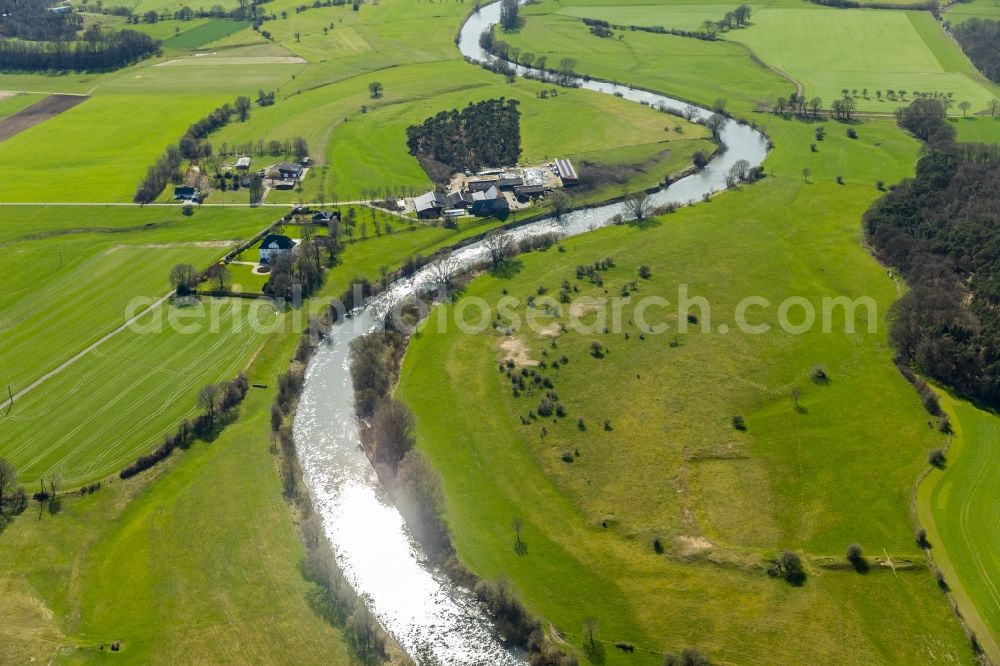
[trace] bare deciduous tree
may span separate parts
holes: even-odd
[[[634,193],[627,196],[624,201],[624,208],[626,215],[630,218],[640,222],[646,219],[649,215],[652,209],[652,203],[648,194],[644,191]]]
[[[486,236],[483,242],[488,254],[492,267],[494,268],[498,267],[516,255],[517,247],[512,237],[508,234],[499,231],[495,231]]]

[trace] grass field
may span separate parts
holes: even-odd
[[[27,663],[32,660],[77,663],[107,662],[109,642],[122,640],[123,652],[116,657],[135,663],[259,662],[272,663],[348,663],[349,657],[340,633],[329,626],[310,608],[307,598],[312,586],[303,580],[297,564],[305,557],[284,501],[269,446],[268,416],[275,389],[253,389],[242,405],[240,418],[212,444],[199,443],[163,465],[128,482],[105,483],[101,491],[85,498],[67,498],[57,516],[25,514],[6,529],[0,540],[0,586],[6,601],[0,612],[0,654],[6,663]],[[270,383],[285,366],[294,338],[273,338],[251,369],[251,382]]]
[[[18,176],[7,181],[0,196],[4,202],[98,202],[131,201],[136,187],[148,168],[168,145],[177,141],[190,124],[228,99],[217,97],[198,97],[178,96],[166,98],[130,97],[95,97],[72,109],[0,143],[0,170]]]
[[[969,18],[976,17],[996,20],[1000,20],[1000,2],[997,0],[972,0],[964,2],[958,2],[950,6],[948,10],[944,13],[944,19],[954,24],[961,23]]]
[[[509,381],[497,371],[502,336],[424,331],[408,351],[399,394],[418,414],[418,443],[443,473],[449,520],[462,558],[481,575],[511,577],[527,602],[578,642],[584,616],[597,616],[603,641],[626,641],[658,652],[695,644],[722,662],[895,663],[946,659],[968,662],[970,651],[927,569],[894,576],[817,569],[800,591],[765,577],[759,562],[783,547],[804,551],[808,556],[840,558],[848,543],[860,542],[872,553],[921,561],[908,515],[909,492],[929,450],[940,441],[928,427],[917,398],[892,367],[883,335],[734,336],[688,334],[672,350],[665,335],[640,340],[638,328],[626,324],[624,333],[595,336],[612,351],[603,361],[589,356],[590,337],[565,333],[551,350],[551,338],[518,333],[531,359],[570,358],[557,374],[555,389],[569,413],[564,420],[525,427],[519,421],[538,399],[510,397]],[[884,309],[895,296],[895,287],[853,241],[869,187],[806,185],[793,178],[777,178],[666,218],[650,230],[614,229],[565,242],[567,252],[523,257],[523,271],[512,280],[481,279],[468,290],[494,304],[504,290],[523,301],[542,284],[554,292],[563,279],[575,283],[572,267],[611,255],[619,266],[605,277],[611,296],[647,261],[654,274],[636,296],[658,294],[675,302],[678,283],[713,302],[713,325],[730,324],[735,300],[752,293],[778,302],[786,296],[873,295]],[[509,524],[521,517],[529,555],[515,555]],[[608,663],[659,663],[654,656],[623,656],[608,645]],[[832,384],[820,388],[808,381],[811,367],[825,364]],[[778,639],[791,625],[811,638],[798,644]],[[746,416],[748,433],[736,433],[728,422],[734,413]],[[857,418],[860,407],[879,404],[878,419]],[[803,414],[795,411],[788,392],[800,386]],[[658,536],[670,555],[657,557],[650,543]],[[584,418],[587,432],[579,433],[576,418]],[[468,403],[491,406],[470,413]],[[712,553],[697,552],[706,539]]]
[[[623,40],[602,39],[590,36],[585,25],[577,19],[561,16],[530,16],[519,32],[503,36],[505,41],[557,63],[565,56],[577,60],[576,71],[607,79],[641,85],[709,104],[722,97],[747,109],[787,93],[793,87],[790,82],[752,60],[746,48],[734,43],[712,42],[639,32],[627,33]]]
[[[189,309],[163,305],[138,322],[135,327],[115,336],[20,400],[5,421],[0,455],[16,465],[24,482],[58,473],[70,488],[114,473],[139,455],[152,450],[164,433],[172,431],[178,422],[199,412],[193,398],[203,385],[233,378],[272,332],[279,327],[272,304],[262,301],[208,301]]]
[[[967,118],[959,119],[955,121],[957,132],[957,140],[964,142],[1000,143],[1000,119],[989,117],[981,117],[977,118]]]
[[[899,90],[952,93],[955,102],[970,101],[975,112],[986,108],[989,101],[1000,94],[997,87],[982,77],[927,12],[861,11],[822,8],[795,3],[779,2],[752,5],[752,26],[724,33],[723,40],[747,45],[761,59],[803,85],[807,97],[819,96],[828,107],[844,88],[853,91],[858,111],[889,112],[908,101],[890,101],[884,94],[880,101],[875,91]],[[512,39],[527,50],[529,43],[552,45],[552,51],[572,55],[582,65],[577,69],[597,74],[609,64],[639,76],[640,63],[629,66],[637,51],[648,53],[653,48],[649,38],[669,49],[669,37],[622,33],[623,43],[590,37],[585,26],[573,17],[592,17],[623,23],[697,29],[706,18],[719,19],[731,6],[711,4],[699,6],[654,3],[621,7],[573,0],[566,5],[547,2],[531,9],[523,37]],[[688,59],[700,51],[720,53],[718,44],[702,43],[700,47],[684,45]],[[541,36],[552,32],[575,36],[576,47]],[[602,52],[604,62],[594,67],[587,55]],[[678,81],[676,61],[670,74]],[[594,46],[592,41],[604,41],[608,44]],[[653,82],[653,77],[643,76],[643,80]],[[692,67],[685,61],[680,68]],[[752,82],[746,88],[757,88]]]
[[[843,88],[869,91],[869,98],[857,98],[857,108],[862,111],[891,111],[901,103],[886,101],[878,102],[875,90],[897,90],[953,93],[955,102],[970,101],[974,111],[982,110],[997,94],[997,88],[979,76],[929,13],[885,11],[843,11],[835,9],[769,9],[756,13],[752,28],[732,33],[728,38],[744,42],[767,62],[787,72],[805,86],[807,96],[818,95],[829,104],[840,95]]]
[[[15,94],[7,97],[3,97],[3,93],[0,93],[0,120],[15,114],[44,99],[46,95],[34,94]]]
[[[0,329],[5,343],[0,350],[0,380],[18,391],[127,320],[128,304],[138,297],[153,301],[169,292],[168,272],[175,263],[190,263],[202,268],[227,252],[236,238],[249,238],[272,222],[278,213],[266,210],[202,210],[189,219],[177,209],[74,207],[20,207],[6,211],[0,230],[0,244],[7,252],[8,286],[0,296]]]
[[[250,27],[250,22],[225,19],[215,19],[182,32],[165,40],[163,46],[179,49],[196,49]]]
[[[997,457],[1000,453],[1000,421],[996,414],[984,412],[962,401],[945,400],[957,426],[948,454],[948,464],[945,470],[934,470],[922,484],[918,496],[918,506],[922,522],[927,526],[935,560],[949,581],[959,580],[962,584],[952,592],[966,603],[973,603],[981,612],[968,618],[991,659],[998,659],[1000,651],[996,637],[1000,634],[1000,583],[997,576],[1000,566],[997,549],[993,547],[1000,535],[996,515],[997,499],[1000,489],[996,475],[991,473],[997,466]]]
[[[636,26],[659,26],[687,30],[701,30],[705,20],[721,20],[726,13],[737,8],[742,3],[672,4],[628,4],[609,6],[588,4],[574,4],[557,10],[557,14],[573,17],[601,19],[617,25]],[[763,5],[750,3],[751,10],[754,14]]]

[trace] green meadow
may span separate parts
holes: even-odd
[[[180,420],[201,413],[193,397],[203,385],[233,378],[269,336],[281,328],[272,304],[265,301],[207,301],[188,307],[164,305],[146,315],[129,328],[106,341],[20,399],[4,421],[5,436],[0,455],[15,464],[24,482],[58,474],[68,487],[76,487],[115,473],[156,446],[164,433],[172,431]]]
[[[188,218],[178,208],[22,207],[6,209],[0,242],[9,255],[6,265],[10,272],[6,290],[0,297],[0,333],[5,341],[0,353],[0,379],[16,392],[125,322],[132,302],[134,314],[169,291],[168,273],[176,263],[190,263],[202,269],[226,253],[237,238],[250,238],[280,215],[268,209],[247,210],[203,209]]]
[[[315,587],[304,580],[298,566],[305,556],[282,495],[268,436],[268,416],[275,389],[253,389],[243,403],[239,419],[210,444],[200,442],[159,467],[127,482],[106,481],[100,491],[84,498],[65,497],[58,515],[26,513],[9,526],[0,539],[0,586],[6,601],[0,612],[0,652],[7,663],[56,660],[62,663],[107,663],[111,641],[121,641],[122,651],[117,657],[133,663],[201,663],[217,661],[283,663],[349,663],[343,636],[315,613],[308,600]],[[275,375],[284,370],[294,337],[273,337],[248,372],[252,383],[273,383]]]
[[[215,19],[182,32],[165,40],[164,47],[180,49],[196,49],[210,43],[224,38],[249,27],[250,23],[245,21],[238,21],[226,19]]]
[[[0,143],[0,170],[19,175],[5,184],[2,195],[3,202],[103,202],[130,201],[137,185],[146,170],[169,145],[177,141],[190,124],[227,100],[218,96],[194,97],[182,95],[169,97],[95,97],[63,113],[51,118]]]
[[[847,89],[855,100],[858,111],[889,113],[913,97],[892,100],[876,91],[935,92],[952,95],[954,102],[969,101],[975,111],[982,111],[1000,92],[997,87],[980,75],[928,12],[831,9],[796,3],[752,4],[751,26],[723,33],[721,41],[745,45],[762,61],[788,77],[790,85],[801,84],[807,97],[819,96],[827,107]],[[609,40],[591,37],[578,17],[600,18],[616,23],[698,29],[705,19],[717,20],[733,7],[724,4],[699,6],[663,4],[617,6],[572,1],[567,4],[544,3],[530,9],[527,24],[512,38],[504,38],[532,52],[543,43],[554,53],[573,56],[579,63],[578,70],[600,76],[608,67],[641,75],[637,55],[653,48],[671,48],[671,36],[624,32]],[[678,68],[683,71],[704,60],[701,51],[722,53],[718,43],[680,43],[686,62],[675,61],[668,76],[676,77]],[[745,90],[762,89],[749,80]],[[565,40],[553,41],[552,34],[565,35]],[[656,79],[642,74],[642,79],[651,83]],[[725,81],[713,75],[712,82]],[[776,94],[787,96],[788,89]]]
[[[959,400],[945,400],[956,426],[948,451],[948,463],[944,470],[933,469],[919,489],[918,504],[921,519],[927,527],[933,555],[937,564],[953,587],[952,593],[964,604],[973,604],[980,612],[966,618],[984,646],[991,659],[1000,653],[997,638],[1000,633],[1000,588],[996,573],[1000,567],[997,550],[994,546],[1000,536],[995,507],[1000,489],[996,475],[991,472],[997,468],[997,457],[1000,453],[1000,421],[995,413],[988,413]]]
[[[45,98],[45,95],[35,94],[14,94],[5,98],[3,93],[0,93],[0,119],[6,118],[27,108]]]
[[[975,17],[987,19],[1000,20],[1000,3],[996,0],[970,0],[966,2],[957,2],[950,5],[944,13],[944,19],[954,24],[962,23],[969,18]]]
[[[443,335],[429,325],[410,343],[398,394],[418,415],[418,444],[443,474],[449,524],[462,559],[482,576],[510,576],[523,598],[579,647],[584,617],[597,617],[602,641],[624,641],[659,654],[694,644],[721,662],[916,663],[933,658],[968,663],[972,653],[914,542],[908,504],[913,484],[941,437],[928,428],[918,398],[893,367],[881,322],[897,288],[856,243],[858,217],[875,192],[869,185],[804,184],[799,177],[774,176],[767,181],[667,217],[646,228],[615,228],[564,241],[565,251],[521,256],[521,271],[512,279],[480,278],[467,293],[495,304],[504,292],[524,303],[544,286],[553,297],[565,279],[582,290],[572,295],[613,298],[624,284],[640,282],[630,301],[655,294],[675,304],[680,283],[712,304],[710,333],[652,335],[635,323],[631,305],[623,308],[621,331],[554,334],[549,325],[569,322],[569,310],[553,319],[534,309],[544,332],[464,334],[453,326]],[[818,303],[823,296],[874,296],[880,311],[877,333],[789,336],[778,330],[774,310],[759,311],[752,323],[768,323],[774,332],[763,336],[734,334],[734,305],[749,294],[775,302],[794,295]],[[549,372],[566,417],[521,421],[538,403],[540,392],[516,398],[498,365],[509,355],[538,362],[570,359]],[[896,575],[876,564],[868,575],[821,567],[827,558],[840,563],[848,543],[860,542],[870,555],[913,561],[916,568]],[[764,575],[764,561],[784,548],[803,552],[811,575],[801,589]],[[602,289],[575,279],[574,267],[610,256],[615,260]],[[660,663],[653,654],[626,656],[607,645],[607,663]],[[647,323],[676,325],[683,312],[653,309]],[[521,518],[527,555],[516,554],[510,524]],[[823,364],[831,380],[822,387],[809,379],[814,366]],[[781,640],[791,626],[810,637],[800,644]],[[590,354],[594,340],[609,350],[601,360]],[[733,430],[732,416],[744,416],[747,432]],[[649,281],[636,276],[642,262],[653,269]],[[873,418],[859,417],[860,405],[871,405]],[[653,539],[659,539],[666,554],[656,555]],[[470,412],[468,403],[491,406]],[[790,393],[801,390],[797,409]],[[479,320],[474,307],[464,316]]]

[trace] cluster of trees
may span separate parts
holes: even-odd
[[[232,105],[227,103],[219,107],[207,116],[192,124],[176,145],[169,146],[163,155],[147,170],[147,174],[140,183],[133,198],[136,203],[149,203],[155,201],[169,182],[180,182],[181,178],[180,167],[184,159],[196,159],[212,156],[212,145],[204,140],[213,132],[228,124],[234,115],[238,115],[242,121],[247,119],[252,105],[248,97],[240,96]]]
[[[688,30],[673,28],[667,28],[663,26],[614,25],[610,24],[610,26],[620,30],[639,31],[647,32],[657,34],[669,34],[675,36],[705,40],[706,41],[714,41],[717,37],[717,31],[707,32],[704,30]],[[585,23],[592,21],[594,19],[584,19]]]
[[[509,32],[515,30],[520,26],[521,20],[519,16],[519,5],[518,0],[502,0],[501,5],[501,12],[499,22],[504,31]]]
[[[23,512],[27,504],[27,496],[23,487],[18,483],[16,467],[5,459],[0,458],[0,531],[1,533],[12,517]]]
[[[817,118],[823,104],[821,98],[815,97],[807,100],[805,96],[794,92],[787,97],[778,97],[772,110],[775,114],[787,117],[794,115],[801,117],[806,117]]]
[[[276,298],[291,300],[298,297],[307,298],[322,285],[326,269],[337,265],[342,248],[338,234],[324,235],[316,235],[309,226],[303,228],[302,238],[292,252],[279,255],[272,263],[268,281],[264,287],[264,293]]]
[[[163,443],[150,453],[139,458],[119,473],[120,479],[128,479],[152,467],[169,457],[176,448],[186,449],[197,439],[207,440],[218,434],[222,417],[231,415],[234,409],[241,403],[249,388],[247,377],[241,373],[233,381],[206,385],[198,393],[197,404],[204,411],[193,420],[183,420],[175,432],[166,434]]]
[[[943,104],[938,100],[917,100],[897,113],[898,124],[928,142],[927,152],[918,163],[915,177],[899,184],[869,209],[864,218],[864,230],[881,260],[899,269],[906,277],[910,290],[892,307],[890,337],[898,353],[900,366],[911,367],[949,386],[965,396],[993,406],[1000,405],[1000,271],[1000,205],[995,194],[1000,186],[1000,147],[952,143],[954,128],[944,120]],[[936,413],[936,402],[924,397],[929,412]]]
[[[492,32],[484,31],[480,37],[479,44],[484,50],[500,59],[490,63],[484,63],[483,66],[491,71],[513,78],[514,73],[508,62],[514,63],[530,68],[541,70],[541,75],[524,74],[526,78],[535,78],[542,81],[550,81],[566,87],[574,87],[578,85],[573,79],[577,62],[572,58],[562,58],[556,67],[549,67],[547,57],[543,55],[537,57],[534,53],[525,51],[504,41],[495,38]]]
[[[103,31],[96,25],[87,30],[82,39],[60,39],[52,41],[30,41],[19,39],[0,39],[0,67],[5,71],[109,71],[129,65],[159,53],[159,43],[146,34],[130,30],[114,31]]]
[[[751,9],[747,4],[742,4],[735,9],[726,13],[721,20],[706,19],[702,25],[703,31],[707,34],[713,35],[717,33],[746,26],[749,21],[751,13]]]
[[[913,101],[909,106],[897,109],[896,114],[897,124],[932,146],[947,146],[953,142],[955,135],[955,128],[946,121],[947,106],[941,99],[925,99],[921,98]]]
[[[215,154],[223,157],[230,156],[255,156],[259,157],[268,156],[276,157],[289,156],[299,160],[309,156],[309,148],[308,143],[301,135],[288,139],[281,140],[275,139],[267,141],[262,140],[237,144],[222,143]]]
[[[521,152],[519,101],[500,98],[471,103],[462,110],[443,111],[418,125],[407,127],[407,143],[409,151],[420,160],[428,174],[436,180],[446,179],[453,171],[477,170],[484,166],[502,166],[516,164]]]
[[[62,13],[46,11],[51,3],[45,0],[0,0],[0,37],[11,38],[34,41],[51,41],[72,40],[83,25],[83,17],[74,12]]]
[[[964,51],[982,73],[995,82],[1000,82],[1000,21],[975,17],[951,28],[952,33]]]

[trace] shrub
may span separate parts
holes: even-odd
[[[862,547],[859,543],[854,543],[849,545],[846,551],[846,558],[859,573],[865,573],[868,569],[868,564],[864,557],[864,552]]]
[[[772,565],[768,571],[771,576],[783,578],[793,585],[798,586],[802,585],[805,581],[806,575],[800,556],[793,551],[783,550],[776,560],[772,561]]]
[[[927,537],[926,529],[922,528],[918,528],[915,533],[915,540],[918,546],[922,548],[929,548],[930,546]]]
[[[940,469],[944,469],[946,462],[946,457],[942,448],[934,448],[928,455],[928,462],[933,466]]]
[[[594,340],[591,345],[591,353],[595,358],[600,359],[604,357],[604,347],[601,342]]]
[[[746,427],[744,417],[739,415],[737,415],[732,417],[732,424],[733,428],[739,431],[745,431]]]
[[[829,378],[827,373],[825,367],[821,365],[816,365],[811,372],[811,377],[814,383],[819,384],[825,384],[829,383]]]
[[[651,270],[648,264],[641,264],[638,270],[639,277],[644,279],[648,279],[652,276]]]
[[[848,128],[846,134],[849,138],[853,139],[857,139],[858,135],[855,129],[853,128]]]
[[[579,431],[584,431],[586,430],[586,426],[583,418],[578,418],[577,423],[577,427]]]
[[[554,410],[553,404],[546,398],[543,398],[540,402],[536,410],[538,415],[542,417],[548,417],[552,415]]]

